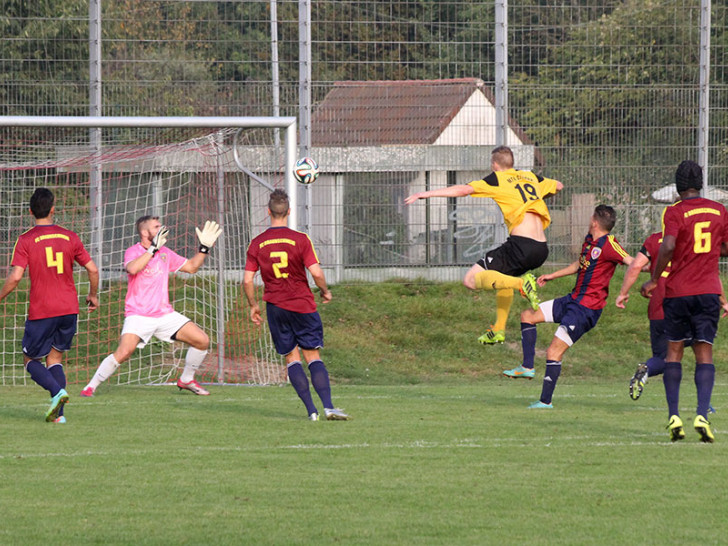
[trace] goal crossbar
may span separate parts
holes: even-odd
[[[220,116],[178,116],[166,117],[144,116],[119,116],[115,117],[99,116],[0,116],[0,127],[70,127],[96,129],[107,128],[188,128],[192,127],[209,128],[224,128],[228,127],[247,128],[276,128],[285,129],[285,180],[286,190],[291,200],[291,210],[288,220],[289,227],[297,230],[297,188],[293,170],[296,159],[297,118],[291,116],[283,117],[268,116],[254,117]]]

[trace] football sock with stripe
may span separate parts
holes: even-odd
[[[112,353],[105,358],[99,366],[96,371],[88,386],[95,390],[99,385],[113,374],[119,366],[119,364]]]
[[[296,361],[288,364],[288,373],[289,381],[304,404],[309,415],[318,412],[313,402],[310,391],[308,378],[303,369],[301,361]]]
[[[59,385],[61,389],[65,389],[67,384],[66,376],[65,375],[63,365],[58,363],[49,367],[48,369],[51,374]],[[63,411],[65,406],[62,406],[58,414],[59,417],[63,415]]]
[[[540,401],[545,404],[549,404],[551,403],[556,384],[560,375],[562,362],[557,361],[547,360]]]
[[[668,408],[669,415],[679,415],[679,399],[680,385],[682,377],[682,368],[680,362],[666,362],[663,376],[663,380]]]
[[[707,414],[709,410],[712,393],[715,377],[715,366],[711,363],[696,363],[694,378],[697,392],[697,414],[707,418]]]
[[[208,354],[208,350],[200,350],[193,347],[189,347],[185,359],[185,365],[182,373],[179,379],[184,383],[188,383],[195,379],[195,374],[202,364],[206,355]]]
[[[523,281],[518,277],[509,276],[494,270],[485,270],[475,274],[475,284],[476,288],[486,290],[496,290],[505,289],[520,290]]]
[[[514,290],[509,288],[496,290],[496,320],[493,326],[493,330],[498,331],[504,331],[506,328],[507,320],[514,297]]]
[[[664,373],[665,366],[665,362],[663,358],[653,356],[644,363],[648,369],[648,378],[656,375],[660,375]]]
[[[322,360],[313,360],[308,366],[311,376],[311,383],[325,407],[331,409],[334,407],[332,402],[331,395],[330,381],[327,369]]]
[[[533,369],[535,364],[534,362],[535,358],[535,350],[537,339],[537,330],[536,325],[522,322],[521,325],[521,335],[523,358],[523,367]]]
[[[33,381],[46,390],[50,392],[51,397],[55,396],[62,388],[58,383],[49,370],[42,363],[37,360],[31,360],[26,364],[26,368],[30,375]]]

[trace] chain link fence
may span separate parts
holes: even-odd
[[[301,75],[310,70],[311,116],[309,153],[319,161],[324,175],[311,188],[301,188],[302,228],[311,234],[332,282],[379,281],[401,276],[450,281],[506,236],[499,210],[482,199],[443,199],[404,207],[402,198],[415,191],[468,182],[488,174],[491,148],[505,142],[516,150],[517,165],[563,181],[567,188],[551,200],[550,266],[573,260],[594,205],[604,202],[616,207],[620,216],[614,233],[629,251],[636,252],[647,234],[658,229],[661,210],[672,198],[673,170],[682,159],[706,159],[710,197],[728,200],[728,6],[714,1],[706,24],[706,0],[511,0],[501,21],[502,1],[298,1],[70,0],[32,3],[10,0],[0,21],[0,110],[3,115],[89,116],[91,91],[100,91],[99,113],[108,116],[298,116],[301,111]],[[97,7],[101,57],[90,64],[94,25],[89,23],[90,8]],[[498,134],[498,102],[507,106],[507,128]],[[3,141],[1,147],[32,147],[32,141]],[[299,37],[310,35],[310,62],[305,55]],[[301,21],[299,9],[310,4],[311,22]]]

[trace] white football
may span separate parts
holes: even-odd
[[[293,172],[296,179],[299,183],[306,184],[311,184],[317,179],[320,173],[318,165],[315,160],[309,157],[305,157],[298,160],[295,165]]]

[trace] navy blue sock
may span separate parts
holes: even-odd
[[[540,401],[545,404],[550,404],[552,401],[553,393],[561,371],[561,362],[557,361],[547,360]]]
[[[682,368],[680,362],[666,362],[663,377],[663,381],[665,388],[666,399],[668,406],[669,416],[675,415],[679,415],[679,397],[680,385],[682,377]]]
[[[318,413],[311,396],[308,378],[303,369],[301,362],[294,362],[288,366],[288,377],[297,394],[304,404],[309,415],[313,413]]]
[[[26,368],[30,375],[32,380],[46,390],[50,392],[52,398],[54,396],[63,388],[58,383],[49,370],[40,362],[36,360],[31,360],[26,364]]]
[[[61,388],[64,389],[66,388],[67,382],[66,378],[62,364],[55,364],[48,368],[48,369],[51,374]],[[62,417],[65,406],[62,406],[58,414],[58,415]]]
[[[324,364],[321,360],[316,360],[311,362],[308,366],[311,376],[311,383],[321,400],[325,408],[331,409],[334,407],[332,402],[329,376],[326,368]]]
[[[663,374],[665,369],[665,361],[661,357],[654,356],[649,359],[645,363],[648,369],[648,377],[650,377]]]
[[[706,364],[696,363],[694,378],[697,391],[697,414],[707,418],[715,377],[715,366],[711,363]]]
[[[522,322],[521,325],[521,329],[523,360],[522,364],[524,368],[534,369],[535,351],[537,336],[537,330],[536,325]]]

